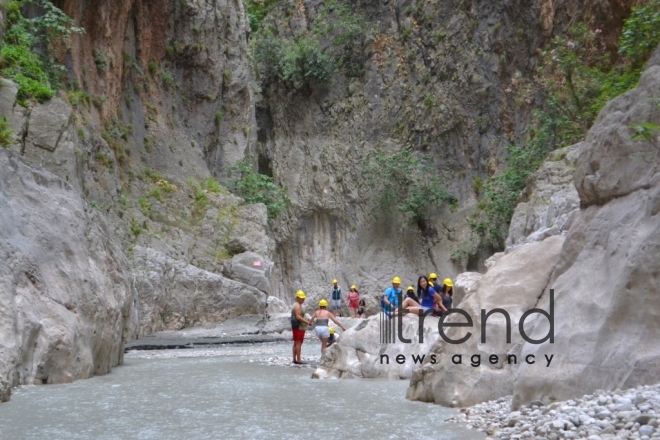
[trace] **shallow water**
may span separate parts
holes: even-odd
[[[265,344],[245,347],[219,347],[198,352],[195,357],[176,357],[195,355],[194,351],[179,350],[127,354],[124,365],[116,368],[108,375],[63,385],[21,387],[15,391],[9,403],[0,404],[0,439],[164,439],[173,438],[200,439],[253,438],[265,439],[334,437],[339,438],[401,438],[482,439],[484,435],[443,421],[456,411],[435,405],[407,401],[404,397],[408,381],[354,380],[311,380],[311,369],[288,368],[261,364],[274,356],[290,356],[290,344]],[[319,355],[319,345],[305,343],[302,357]]]

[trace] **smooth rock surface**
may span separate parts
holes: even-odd
[[[397,339],[395,343],[381,344],[381,315],[375,315],[360,322],[343,332],[339,341],[327,349],[321,359],[320,365],[315,374],[314,378],[352,378],[357,377],[368,378],[407,379],[411,377],[415,369],[421,365],[421,360],[416,364],[412,356],[426,356],[432,346],[439,338],[438,329],[438,318],[426,317],[424,321],[423,340],[420,344],[418,332],[419,321],[417,316],[409,315],[403,317],[403,336],[410,339],[411,343],[403,343]],[[399,364],[396,360],[397,356],[404,356],[405,362]]]
[[[244,314],[264,315],[266,307],[266,294],[256,288],[171,258],[153,249],[136,246],[133,254],[134,268],[139,295],[140,335],[146,335],[163,330],[179,330],[186,327],[210,325]]]
[[[268,294],[270,290],[270,280],[273,263],[260,255],[253,252],[244,252],[233,257],[229,263],[225,264],[224,269],[224,274],[229,278],[239,281],[256,288],[265,293]]]
[[[21,384],[63,383],[109,372],[111,367],[122,362],[124,344],[137,335],[137,316],[132,307],[136,294],[130,274],[129,262],[115,243],[101,215],[84,201],[79,193],[61,179],[48,172],[32,168],[16,155],[0,148],[0,373],[0,401],[8,400],[11,387]]]
[[[542,240],[552,235],[556,235],[568,230],[579,209],[580,201],[574,183],[575,167],[582,143],[556,150],[549,154],[548,158],[539,169],[528,178],[527,184],[520,197],[519,202],[512,217],[506,242],[507,252],[527,243]]]
[[[517,407],[533,400],[553,401],[566,399],[601,389],[628,388],[660,381],[660,320],[657,315],[660,308],[660,221],[657,214],[660,209],[660,163],[657,159],[659,152],[647,141],[633,141],[629,125],[650,120],[657,116],[657,109],[647,97],[660,95],[660,66],[653,66],[644,73],[637,88],[617,98],[604,108],[587,137],[578,160],[575,180],[582,207],[568,234],[556,268],[548,285],[555,289],[555,342],[538,345],[525,344],[521,352],[541,357],[545,354],[557,353],[554,367],[538,375],[534,368],[522,365],[516,376],[513,405]],[[547,330],[547,322],[531,320],[536,336]],[[548,307],[548,292],[547,288],[538,303],[541,308]]]
[[[468,313],[475,324],[470,330],[454,327],[446,330],[446,335],[454,340],[462,339],[469,331],[473,334],[466,342],[457,345],[438,340],[430,352],[436,354],[438,362],[435,366],[426,361],[423,367],[414,373],[407,394],[410,399],[437,403],[448,406],[465,406],[512,394],[514,373],[523,361],[521,357],[522,338],[517,330],[517,325],[524,312],[537,306],[538,297],[546,286],[556,263],[564,240],[564,236],[552,236],[541,242],[531,243],[500,258],[478,282],[476,291],[461,302],[459,307]],[[485,343],[480,343],[481,309],[489,311],[501,307],[509,313],[512,325],[511,334],[511,343],[506,342],[506,322],[503,314],[495,313],[489,317],[487,323],[487,338]],[[458,314],[453,314],[446,318],[446,322],[466,322],[466,318]],[[481,355],[480,366],[474,368],[470,363],[472,355]],[[506,357],[509,353],[517,356],[517,364],[506,364]],[[451,362],[454,355],[462,355],[462,364],[458,365]],[[489,361],[490,355],[498,355],[498,361],[492,365]],[[529,370],[538,373],[539,363]]]

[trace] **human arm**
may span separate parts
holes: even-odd
[[[332,313],[329,313],[329,315],[330,319],[342,329],[342,331],[344,331],[346,330],[344,326],[336,319]]]
[[[444,306],[442,299],[440,295],[436,293],[434,296],[434,302],[440,307],[438,308],[444,312],[448,311],[447,310]]]
[[[295,307],[294,305],[295,318],[300,322],[302,322],[308,325],[311,325],[311,322],[306,320],[301,314],[301,308],[299,304],[298,303]]]

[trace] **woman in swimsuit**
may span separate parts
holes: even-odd
[[[322,341],[322,347],[321,349],[322,353],[325,351],[330,334],[328,325],[330,319],[336,324],[345,332],[345,327],[339,322],[331,312],[327,310],[328,302],[323,298],[319,303],[319,309],[315,311],[310,320],[310,326],[315,323],[316,325],[315,329],[317,337]]]

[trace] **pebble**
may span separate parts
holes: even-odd
[[[465,424],[470,428],[485,432],[491,438],[515,440],[528,438],[605,440],[610,439],[660,439],[660,429],[658,429],[658,412],[660,412],[660,385],[642,386],[633,389],[609,391],[598,390],[592,394],[564,402],[554,402],[547,405],[540,401],[533,401],[529,406],[523,407],[516,411],[510,412],[512,397],[501,398],[462,409],[460,414],[450,418],[446,421]]]

